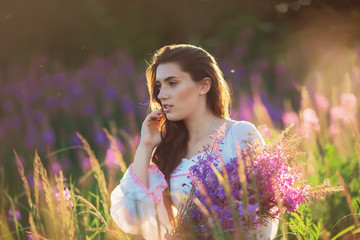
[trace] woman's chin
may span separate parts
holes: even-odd
[[[170,121],[178,121],[183,120],[181,118],[177,117],[170,113],[168,113],[167,115],[166,113],[166,118]]]

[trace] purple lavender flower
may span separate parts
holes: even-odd
[[[268,69],[269,67],[269,61],[265,58],[259,58],[261,59],[257,60],[256,64],[256,68],[261,71],[264,71]]]
[[[275,73],[279,76],[281,76],[285,74],[287,70],[285,66],[280,63],[277,63],[275,66]]]
[[[33,188],[34,186],[34,178],[33,174],[29,174],[27,175],[26,176],[26,180],[27,180],[30,187]],[[39,178],[38,185],[41,190],[42,186],[42,182]]]
[[[249,97],[244,94],[242,94],[240,100],[239,98],[239,103],[238,114],[236,118],[236,119],[241,120],[245,120],[250,121],[253,116],[253,107],[254,103],[253,99]]]
[[[241,31],[241,36],[246,40],[247,40],[253,36],[254,32],[253,28],[251,26],[248,26],[244,27]]]
[[[127,60],[128,61],[125,61],[121,67],[121,72],[125,75],[129,75],[133,73],[135,68],[132,62]]]
[[[120,102],[122,108],[125,114],[129,114],[134,113],[134,108],[135,110],[133,102],[129,99],[127,98],[123,98]]]
[[[83,94],[84,91],[82,86],[77,84],[70,84],[69,86],[69,90],[70,90],[73,97],[75,97],[75,99],[76,99],[80,98]]]
[[[88,157],[82,156],[84,157],[79,158],[79,161],[80,165],[84,172],[86,172],[91,169],[91,165],[89,157]]]
[[[78,145],[82,145],[82,142],[80,138],[75,134],[74,133],[71,137],[70,141],[71,145],[75,146]]]
[[[39,124],[43,122],[46,116],[46,114],[45,113],[41,111],[36,111],[38,112],[34,112],[33,116],[32,114],[32,120],[35,122],[33,123]]]
[[[27,239],[30,240],[34,240],[35,238],[31,233],[27,235]]]
[[[32,148],[34,146],[38,139],[39,134],[37,129],[32,125],[29,125],[26,130],[26,134],[25,145],[28,149]]]
[[[136,94],[140,101],[141,102],[145,101],[147,97],[147,90],[145,85],[143,84],[137,84],[136,87]],[[138,82],[145,82],[145,80],[144,79],[140,79],[142,80]]]
[[[53,173],[58,174],[59,174],[59,173],[62,169],[61,164],[55,161],[51,164],[52,171]]]
[[[14,213],[11,207],[8,211],[8,220],[10,223],[14,223]],[[22,219],[22,218],[21,214],[19,210],[15,209],[15,218],[18,219],[16,220],[20,222]]]
[[[93,131],[93,136],[96,143],[100,145],[104,145],[108,142],[107,139],[106,135],[105,134],[101,129],[97,128]]]
[[[64,73],[58,72],[60,73],[55,74],[52,78],[52,80],[51,78],[52,82],[56,85],[59,85],[63,83],[66,78]]]
[[[105,79],[104,76],[98,75],[97,75],[93,77],[93,83],[96,85],[100,86],[104,84],[105,83]]]
[[[116,98],[117,94],[117,92],[115,88],[111,87],[106,87],[104,90],[104,94],[106,97],[106,98],[110,100],[114,100]]]
[[[85,105],[83,108],[83,112],[85,116],[93,116],[95,113],[95,107],[93,105],[87,104],[89,105]]]
[[[235,46],[234,53],[239,59],[243,59],[245,57],[248,52],[248,47],[245,45],[240,45],[236,47]]]
[[[250,79],[252,83],[256,86],[260,85],[263,81],[262,75],[258,72],[254,72],[250,74]]]
[[[3,104],[2,106],[5,111],[10,112],[13,108],[13,104],[10,100],[6,100]]]
[[[59,99],[55,96],[52,96],[48,97],[45,101],[45,105],[48,109],[52,109],[58,107],[59,105]]]
[[[42,140],[47,143],[53,144],[55,141],[55,135],[53,131],[49,126],[43,133],[42,136]]]
[[[282,122],[282,120],[283,110],[274,106],[267,98],[263,97],[261,99],[269,114],[271,118],[274,122]]]
[[[21,127],[21,123],[22,123],[19,117],[18,116],[14,116],[11,121],[11,124],[14,129],[19,129]]]
[[[69,159],[67,158],[61,158],[59,162],[60,162],[61,167],[64,169],[69,169],[71,167],[71,163]]]

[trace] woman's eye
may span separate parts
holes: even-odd
[[[170,87],[171,86],[174,86],[178,83],[176,82],[169,82]]]

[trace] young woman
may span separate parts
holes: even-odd
[[[189,192],[189,169],[203,153],[203,147],[213,144],[210,136],[216,135],[219,128],[225,124],[226,128],[221,151],[224,161],[236,157],[236,146],[244,147],[241,140],[247,140],[250,133],[256,132],[255,137],[262,138],[252,123],[243,121],[239,122],[229,119],[229,112],[230,96],[228,86],[218,65],[213,57],[201,48],[190,45],[170,45],[162,48],[156,52],[146,73],[148,87],[150,95],[150,106],[152,111],[144,120],[141,131],[141,140],[136,152],[134,161],[111,195],[111,216],[120,228],[125,232],[135,234],[140,234],[146,239],[164,239],[167,230],[171,230],[171,224],[174,219],[173,209],[179,206],[183,195]],[[271,222],[257,230],[259,239],[271,239],[275,236],[278,224]]]

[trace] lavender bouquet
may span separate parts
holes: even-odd
[[[224,135],[223,128],[213,142],[213,146],[204,148],[205,153],[190,170],[191,184],[191,190],[189,198],[180,208],[174,233],[181,236],[181,239],[253,239],[257,228],[274,218],[280,218],[287,212],[295,212],[300,204],[306,203],[323,198],[336,191],[341,191],[341,187],[334,187],[327,184],[311,187],[304,181],[302,165],[298,158],[303,153],[297,148],[302,138],[288,135],[289,127],[273,141],[264,146],[260,141],[244,141],[244,148],[237,147],[237,157],[232,159],[223,159],[220,153],[219,146]]]

